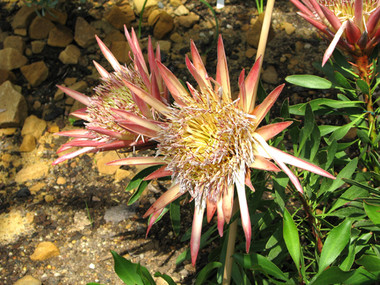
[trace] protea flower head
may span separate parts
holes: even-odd
[[[347,52],[356,58],[366,56],[370,56],[375,46],[379,43],[380,39],[379,18],[380,20],[380,4],[379,0],[290,0],[300,11],[298,14],[320,30],[323,35],[331,42],[324,55],[322,65],[325,64],[333,52],[336,46]]]
[[[251,223],[247,205],[245,185],[254,190],[250,180],[250,173],[253,168],[274,171],[285,171],[299,192],[303,191],[298,179],[284,163],[290,164],[333,179],[333,176],[320,168],[268,145],[267,141],[289,126],[292,122],[282,122],[260,127],[261,122],[283,89],[283,85],[278,87],[259,105],[255,107],[252,98],[259,74],[259,62],[257,61],[245,79],[245,70],[241,72],[239,79],[240,92],[237,99],[233,101],[226,58],[221,36],[218,43],[217,69],[215,80],[209,76],[194,43],[191,42],[192,62],[186,56],[186,64],[190,72],[198,84],[197,90],[187,82],[188,91],[172,73],[158,61],[157,66],[167,87],[175,101],[174,106],[169,108],[146,102],[161,112],[166,118],[163,123],[151,122],[144,125],[152,130],[151,137],[158,142],[156,157],[136,157],[117,160],[109,163],[111,165],[129,165],[134,164],[163,165],[145,179],[151,179],[172,175],[172,186],[145,212],[145,217],[150,216],[148,231],[167,205],[185,193],[189,193],[195,202],[195,208],[190,245],[191,249],[192,263],[195,264],[200,245],[202,222],[205,210],[207,213],[207,219],[209,222],[217,211],[218,233],[222,236],[224,223],[229,223],[231,219],[235,187],[237,192],[243,229],[246,237],[246,250],[249,251],[251,236]],[[129,84],[129,88],[140,98],[149,98],[146,92],[134,84]]]
[[[113,111],[114,109],[129,113],[134,116],[149,119],[153,119],[158,115],[150,106],[138,97],[125,85],[125,81],[133,83],[146,91],[153,97],[162,102],[167,103],[167,92],[163,84],[161,77],[157,71],[156,61],[160,62],[160,51],[158,45],[155,55],[150,38],[148,44],[148,54],[150,69],[149,71],[145,61],[134,30],[132,30],[131,36],[125,27],[125,34],[131,49],[133,56],[133,64],[129,66],[125,66],[121,65],[101,40],[96,36],[97,41],[103,54],[115,70],[109,74],[101,65],[94,61],[94,64],[101,76],[101,83],[94,89],[95,93],[91,98],[81,93],[62,86],[57,86],[63,91],[70,96],[87,106],[71,114],[86,121],[85,129],[65,131],[56,134],[63,136],[69,136],[75,138],[61,146],[57,153],[73,148],[81,147],[79,149],[63,155],[52,163],[56,164],[71,158],[83,153],[118,149],[128,147],[138,147],[145,146],[152,143],[145,140],[144,136],[135,132],[136,124],[124,120]]]

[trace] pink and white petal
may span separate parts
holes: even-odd
[[[217,57],[217,62],[216,81],[219,83],[223,90],[223,97],[224,102],[228,103],[232,101],[231,96],[230,82],[228,68],[227,61],[226,57],[223,42],[222,37],[220,34],[218,42]],[[220,88],[217,85],[216,88]]]
[[[65,136],[69,137],[82,138],[87,138],[89,139],[97,137],[93,135],[86,129],[75,129],[73,130],[63,131],[56,133],[54,133],[54,135]]]
[[[101,50],[101,51],[107,60],[111,65],[115,71],[119,71],[121,70],[121,66],[116,58],[106,46],[100,39],[96,34],[95,37],[99,46]]]
[[[126,158],[120,159],[106,163],[108,165],[116,166],[129,165],[150,165],[148,166],[165,164],[167,163],[163,160],[157,157],[130,157]]]
[[[335,31],[338,31],[340,28],[342,24],[339,18],[328,8],[323,5],[320,5],[322,11],[324,15]]]
[[[274,89],[264,100],[262,103],[255,107],[256,108],[252,111],[252,115],[256,117],[257,125],[259,125],[266,115],[276,101],[285,85],[286,84],[282,84]]]
[[[207,90],[208,86],[208,81],[198,73],[198,71],[191,61],[190,61],[188,57],[186,55],[185,59],[186,65],[188,69],[194,78],[197,82],[201,90]]]
[[[71,97],[85,105],[88,106],[90,105],[90,101],[91,102],[89,97],[77,91],[70,89],[70,88],[59,85],[57,85],[58,88]]]
[[[290,0],[290,2],[291,2],[301,11],[305,14],[309,16],[309,17],[313,17],[314,16],[312,12],[305,6],[299,1],[297,0]]]
[[[255,132],[259,134],[265,141],[267,141],[283,131],[285,129],[292,124],[292,121],[284,121],[286,122],[281,122],[263,126],[256,130]]]
[[[262,60],[261,55],[256,61],[252,68],[251,69],[245,81],[245,87],[247,100],[245,112],[250,113],[253,109],[254,104],[255,106],[254,97],[254,93],[259,80],[260,70],[260,64]]]
[[[206,206],[207,210],[206,211],[207,221],[209,224],[211,220],[214,215],[214,214],[216,210],[217,206],[216,202],[212,202],[208,197],[206,200]]]
[[[361,36],[361,32],[359,28],[357,27],[355,23],[350,20],[347,21],[346,33],[346,37],[349,43],[353,45],[355,45],[359,40]]]
[[[163,212],[164,208],[161,209],[157,211],[152,214],[151,215],[149,219],[148,226],[145,238],[147,238],[149,232],[151,228],[157,219],[161,214]]]
[[[223,234],[223,228],[225,220],[223,206],[223,200],[224,199],[220,198],[217,203],[217,226],[219,234],[222,238]]]
[[[326,51],[323,57],[322,64],[323,67],[332,54],[342,35],[345,30],[347,25],[347,21],[345,21],[340,27],[338,31],[336,33],[334,37]]]
[[[140,116],[136,115],[132,113],[121,109],[117,109],[111,108],[111,110],[117,114],[117,115],[126,120],[154,131],[158,132],[162,129],[154,122],[156,121],[148,120]]]
[[[223,197],[223,202],[222,206],[224,215],[225,221],[227,224],[229,223],[232,216],[233,205],[234,193],[234,184],[226,186],[226,188]]]
[[[145,177],[144,180],[151,180],[164,177],[170,176],[174,173],[171,171],[166,169],[166,167],[168,166],[164,165],[157,170]]]
[[[105,79],[109,77],[109,75],[108,71],[105,70],[107,69],[105,69],[98,63],[94,60],[93,59],[93,63],[98,72],[103,79]]]
[[[190,41],[192,60],[194,65],[196,69],[200,75],[204,80],[209,88],[211,88],[211,85],[207,79],[208,77],[207,71],[205,67],[202,59],[193,41],[193,40]]]
[[[355,0],[354,5],[354,18],[355,24],[359,27],[363,26],[362,25],[363,19],[363,0]]]
[[[307,15],[300,12],[297,12],[297,14],[304,18],[307,21],[321,31],[321,32],[326,33],[327,27],[326,25],[321,22],[316,20],[312,17],[310,17]]]
[[[255,192],[254,186],[252,185],[251,178],[251,173],[250,169],[248,169],[246,170],[245,181],[245,185],[249,187],[252,192]]]
[[[57,159],[51,164],[54,165],[55,165],[60,163],[64,161],[75,157],[81,154],[82,154],[93,151],[96,148],[92,147],[85,147],[87,148],[82,148],[76,151],[69,153],[63,155]]]
[[[81,108],[83,109],[79,109],[70,113],[70,115],[74,116],[82,120],[89,121],[91,121],[91,119],[88,113],[87,114],[87,109],[85,108]]]
[[[122,148],[130,147],[135,141],[120,140],[116,140],[116,141],[107,142],[98,146],[97,149],[102,151],[117,150],[121,149]]]
[[[374,29],[376,28],[378,23],[380,19],[380,7],[378,6],[375,11],[371,13],[366,24],[367,31],[370,36],[372,36],[372,34],[378,29]]]
[[[155,137],[157,137],[158,133],[156,130],[152,130],[151,128],[147,128],[145,127],[127,120],[116,120],[116,123],[121,127],[127,130],[136,134],[152,138]]]
[[[170,203],[180,197],[180,196],[184,194],[180,192],[180,186],[179,184],[175,184],[157,199],[154,203],[147,211],[144,215],[143,218],[145,218],[149,216],[153,213],[163,208]]]
[[[241,73],[240,73],[238,81],[239,91],[239,96],[238,94],[239,101],[238,103],[240,107],[240,109],[246,112],[247,108],[248,110],[247,103],[247,93],[246,91],[244,79],[245,79],[245,69],[242,69]]]
[[[204,207],[196,206],[194,212],[193,222],[192,227],[192,231],[190,243],[190,249],[191,255],[192,265],[195,266],[196,261],[200,246],[201,234],[202,226],[204,211]]]
[[[281,170],[274,164],[267,159],[259,155],[255,155],[255,161],[248,167],[262,170],[277,172]]]

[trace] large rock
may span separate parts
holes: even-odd
[[[95,155],[96,165],[99,173],[101,174],[114,175],[119,167],[120,166],[115,166],[107,165],[108,162],[119,159],[121,159],[116,151],[110,151],[108,152],[100,152]]]
[[[50,242],[43,242],[39,243],[34,252],[30,257],[33,261],[42,261],[59,255],[60,253],[59,249],[57,247],[54,243]]]
[[[113,6],[111,10],[109,11],[105,17],[106,20],[113,26],[118,30],[122,30],[124,25],[128,26],[129,28],[131,22],[135,19],[135,16],[131,7],[128,4],[129,10],[126,7],[123,12],[118,6]]]
[[[76,21],[75,28],[75,34],[74,38],[78,45],[84,48],[85,48],[96,42],[95,37],[96,32],[95,28],[90,25],[84,18],[80,17],[78,17]]]
[[[0,245],[4,245],[16,242],[20,236],[28,235],[34,232],[33,222],[34,216],[33,212],[25,212],[18,210],[13,209],[9,212],[0,214]]]
[[[20,68],[22,73],[27,80],[31,86],[35,87],[41,84],[48,76],[49,71],[47,67],[43,61],[38,61],[40,62],[31,63],[33,64],[23,66]]]
[[[68,45],[59,55],[59,60],[64,64],[77,64],[80,56],[81,54],[80,50],[77,46],[70,44],[72,45]]]
[[[25,276],[14,283],[14,285],[40,285],[42,284],[40,280],[37,279],[30,275],[27,275]]]
[[[192,12],[190,14],[186,15],[184,15],[177,17],[176,21],[178,22],[180,26],[182,26],[186,28],[191,28],[194,24],[198,22],[200,18],[200,16]]]
[[[47,44],[54,47],[65,47],[70,44],[73,40],[73,35],[70,29],[64,26],[58,25],[50,31],[48,39]]]
[[[47,126],[47,122],[41,119],[40,119],[34,115],[28,116],[25,120],[21,133],[22,136],[31,135],[32,135],[37,139],[39,139],[42,135]]]
[[[62,25],[65,25],[68,17],[67,13],[63,11],[56,9],[52,8],[54,9],[49,9],[48,13],[45,14],[45,18],[49,19],[50,21],[58,23]]]
[[[2,69],[0,69],[0,85],[9,80],[9,81],[14,82],[16,79],[16,77],[13,72],[8,70]]]
[[[12,28],[15,29],[23,29],[27,28],[30,23],[35,16],[36,18],[36,14],[34,8],[28,7],[25,5],[23,5],[19,11],[16,14],[11,23]]]
[[[128,41],[113,41],[111,45],[111,51],[118,61],[123,64],[127,64],[131,62],[130,55],[131,54],[129,54],[131,50],[127,42]]]
[[[24,51],[25,47],[25,43],[22,38],[23,37],[17,36],[9,36],[5,38],[4,43],[4,48],[13,48],[17,50],[22,54]]]
[[[168,13],[164,12],[163,12],[161,13],[160,14],[158,20],[155,25],[153,31],[153,36],[157,39],[163,39],[166,35],[172,31],[174,27],[174,23],[173,19]]]
[[[48,173],[50,164],[42,162],[39,162],[23,167],[20,171],[16,173],[15,178],[16,183],[22,184],[28,181],[36,179],[40,179],[46,177]]]
[[[38,17],[34,18],[30,26],[29,27],[29,35],[31,39],[46,39],[48,36],[50,32],[55,26],[52,22],[44,17]]]
[[[16,88],[10,81],[5,81],[0,87],[0,128],[17,127],[21,126],[27,116],[27,106],[25,98],[21,94]]]
[[[16,49],[12,48],[5,48],[1,50],[0,51],[0,69],[12,70],[13,69],[19,68],[24,65],[28,62],[28,59],[23,55]]]

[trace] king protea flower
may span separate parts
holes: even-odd
[[[379,43],[380,39],[379,18],[380,20],[380,2],[376,0],[290,0],[301,12],[297,13],[321,31],[324,36],[331,42],[324,55],[322,64],[325,64],[333,52],[336,46],[352,55],[355,59],[359,59],[364,56],[370,56],[375,46]]]
[[[133,117],[139,117],[147,119],[154,119],[157,114],[151,106],[130,91],[124,82],[131,82],[149,93],[154,98],[167,105],[167,92],[163,84],[161,77],[158,72],[156,62],[160,62],[160,51],[158,46],[155,55],[150,38],[148,44],[148,54],[150,73],[146,64],[134,30],[132,30],[131,36],[125,27],[125,34],[131,49],[133,56],[133,65],[127,67],[120,64],[103,42],[96,36],[97,41],[103,54],[114,69],[112,73],[107,72],[101,65],[94,61],[94,64],[101,76],[101,84],[95,88],[95,96],[89,97],[81,93],[62,86],[57,86],[63,91],[70,96],[84,104],[86,108],[73,112],[72,115],[87,121],[85,129],[65,131],[56,134],[63,136],[69,136],[75,138],[61,146],[57,153],[73,148],[80,148],[72,152],[63,155],[52,163],[55,164],[84,153],[118,149],[128,147],[140,147],[152,143],[145,140],[141,127],[131,120],[124,120],[113,111],[115,109],[130,113]],[[135,132],[137,127],[139,132]]]
[[[257,61],[245,79],[244,69],[240,74],[239,81],[240,92],[237,99],[233,101],[226,58],[221,36],[218,43],[217,70],[215,79],[209,77],[199,54],[193,42],[191,42],[192,63],[186,56],[186,65],[198,84],[197,90],[187,82],[189,92],[165,66],[157,61],[157,66],[166,85],[175,101],[175,106],[171,108],[165,106],[156,99],[152,100],[148,93],[133,83],[127,85],[135,94],[162,114],[167,119],[163,122],[143,120],[140,124],[150,131],[150,135],[146,132],[140,134],[149,136],[158,143],[156,157],[131,157],[110,162],[109,165],[163,165],[145,179],[147,180],[172,175],[172,186],[149,208],[144,217],[150,216],[148,231],[167,205],[185,193],[189,193],[195,202],[195,207],[190,245],[191,249],[192,263],[195,264],[200,245],[202,222],[205,210],[209,222],[217,211],[217,224],[219,233],[222,237],[224,222],[229,223],[232,215],[235,187],[237,191],[242,223],[246,239],[246,251],[250,249],[251,231],[250,217],[247,205],[245,185],[254,190],[250,180],[251,169],[260,169],[272,171],[284,171],[288,175],[298,191],[303,192],[300,182],[285,164],[289,164],[331,178],[335,177],[318,167],[268,145],[267,141],[288,127],[292,122],[282,122],[258,127],[280,94],[283,85],[278,87],[256,108],[252,99],[259,75],[259,62]],[[119,112],[122,117],[124,112]]]

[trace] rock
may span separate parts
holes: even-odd
[[[140,13],[144,4],[145,0],[133,0],[134,9],[136,10],[137,14],[141,14]],[[146,2],[145,9],[147,10],[149,8],[157,6],[158,2],[157,0],[149,0]]]
[[[181,5],[182,5],[181,0],[170,0],[170,5],[174,6],[172,7],[177,7]]]
[[[68,27],[58,25],[50,31],[48,39],[47,44],[54,47],[65,47],[70,44],[73,40],[73,36],[71,31]]]
[[[10,81],[5,81],[0,87],[0,110],[4,110],[0,114],[0,128],[17,127],[21,126],[27,116],[27,106],[25,98],[21,94],[17,89],[17,87],[13,86]]]
[[[50,242],[42,242],[38,244],[33,254],[30,256],[31,260],[36,261],[42,261],[59,255],[60,253],[59,249],[57,247],[54,243]]]
[[[25,43],[22,38],[23,37],[17,36],[9,36],[5,38],[4,43],[4,48],[13,48],[17,50],[18,50],[22,55],[25,49]]]
[[[115,173],[119,167],[120,166],[114,166],[106,165],[106,163],[107,163],[114,160],[120,159],[119,155],[114,151],[110,151],[108,152],[100,152],[95,155],[95,159],[97,168],[99,173],[102,174],[106,174],[111,175],[115,174]]]
[[[44,201],[47,203],[51,203],[55,199],[53,195],[48,194],[44,196]]]
[[[264,17],[264,13],[260,13],[258,17],[254,23],[252,28],[248,30],[247,35],[247,43],[251,46],[255,47],[256,48],[258,47],[259,39],[260,39],[261,29],[263,22]],[[268,39],[268,43],[274,36],[274,31],[272,25],[271,26],[269,32]]]
[[[20,184],[30,180],[39,179],[47,176],[49,169],[49,164],[41,162],[37,162],[37,163],[23,167],[20,171],[16,173],[15,179],[16,183]]]
[[[30,275],[27,275],[22,278],[18,280],[13,284],[16,285],[40,285],[42,284],[40,280],[37,279]]]
[[[175,32],[170,35],[170,40],[174,42],[175,43],[179,43],[183,42],[183,38],[182,37],[179,33]]]
[[[177,16],[182,16],[187,15],[189,14],[189,10],[183,5],[181,5],[176,8],[178,9],[175,9],[174,14]]]
[[[285,22],[281,24],[282,29],[284,29],[287,35],[289,35],[293,34],[296,28],[293,25],[293,24],[286,22]]]
[[[129,64],[131,61],[130,56],[129,54],[131,50],[127,41],[113,41],[111,45],[111,51],[112,53],[121,64]]]
[[[134,20],[135,20],[135,16],[131,7],[128,5],[130,11],[129,12],[127,7],[126,9],[126,13],[121,10],[118,6],[113,6],[110,11],[109,11],[105,17],[106,20],[114,27],[119,30],[123,30],[124,25],[128,26],[126,28],[130,27],[130,23]]]
[[[153,32],[153,36],[157,39],[163,39],[167,34],[171,32],[174,27],[174,23],[173,19],[169,14],[165,12],[161,12],[161,13],[157,22],[154,27]]]
[[[15,196],[16,196],[16,198],[20,199],[25,198],[30,196],[31,194],[30,189],[29,191],[28,187],[23,187],[19,190],[18,190]]]
[[[15,29],[14,32],[15,35],[26,36],[27,34],[27,29],[25,28],[23,29]]]
[[[22,143],[19,149],[20,152],[30,152],[34,150],[36,146],[36,140],[34,136],[30,134],[24,135]]]
[[[40,119],[34,115],[30,115],[25,121],[23,127],[21,131],[21,136],[25,136],[29,134],[33,136],[37,139],[41,137],[43,133],[46,128],[47,124],[44,120]]]
[[[26,57],[16,49],[12,48],[5,48],[0,50],[0,69],[10,70],[18,68],[26,64],[28,61]]]
[[[35,87],[39,85],[48,77],[49,71],[47,67],[43,61],[39,61],[33,63],[29,65],[22,66],[20,69],[22,73],[27,80],[31,86]]]
[[[29,212],[25,213],[18,210],[13,209],[8,213],[4,213],[0,215],[0,245],[4,245],[15,242],[21,235],[28,235],[34,232],[33,222],[34,216],[34,212]]]
[[[128,177],[132,174],[131,171],[122,169],[120,168],[119,167],[116,171],[115,176],[115,182],[119,182]]]
[[[159,42],[158,40],[159,47],[160,45],[160,50],[164,52],[169,52],[171,48],[171,43],[170,41],[160,40]]]
[[[46,13],[44,17],[49,20],[53,22],[60,23],[58,24],[65,25],[68,17],[67,13],[63,11],[57,9],[51,8],[48,13]]]
[[[72,45],[68,45],[59,55],[59,60],[64,64],[77,64],[80,56],[81,54],[80,50],[77,46],[70,44]]]
[[[255,55],[256,55],[257,50],[253,48],[248,48],[245,53],[245,55],[247,58],[251,58]]]
[[[14,30],[17,29],[27,28],[34,17],[36,17],[36,14],[34,8],[28,7],[25,5],[24,4],[16,14],[11,23],[11,25]]]
[[[80,17],[78,17],[76,21],[75,28],[75,34],[74,39],[77,43],[81,47],[85,48],[96,42],[95,36],[96,32],[95,28],[90,25],[84,18]]]
[[[158,20],[161,12],[157,9],[156,9],[152,11],[151,12],[148,17],[148,25],[150,26],[154,26]]]
[[[62,185],[66,184],[66,179],[64,177],[60,176],[60,178],[59,176],[56,182],[58,185]]]
[[[267,69],[265,69],[262,75],[262,80],[267,83],[272,84],[277,84],[278,82],[278,75],[276,70],[275,67],[270,65],[270,66],[267,67]]]
[[[123,34],[118,30],[113,30],[113,31],[107,34],[103,41],[105,44],[110,46],[111,45],[113,41],[126,41],[126,38],[124,34]]]
[[[106,210],[104,216],[105,221],[108,222],[118,223],[125,220],[132,218],[135,214],[135,208],[137,207],[129,206],[128,206],[124,204],[113,207],[112,207]]]
[[[37,41],[32,41],[31,43],[31,47],[32,53],[37,54],[41,53],[43,50],[46,44],[44,41],[35,40]]]
[[[48,36],[50,32],[55,26],[51,21],[44,17],[38,17],[34,18],[30,26],[29,27],[29,35],[31,39],[46,39]]]
[[[188,15],[184,16],[180,16],[177,18],[178,24],[186,28],[191,28],[194,24],[198,22],[200,18],[199,15],[196,14],[192,12]]]
[[[9,71],[11,70],[0,69],[0,85],[4,83],[6,81],[10,81],[12,82],[16,80],[16,77],[13,72]]]

